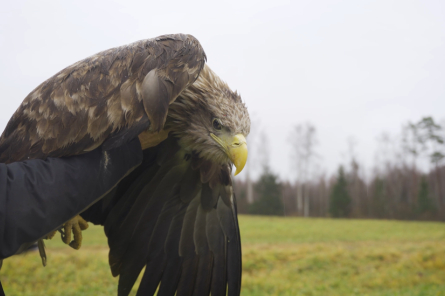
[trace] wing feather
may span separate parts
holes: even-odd
[[[218,217],[216,209],[212,209],[207,215],[206,226],[206,231],[207,237],[209,244],[210,249],[214,256],[213,273],[211,285],[211,296],[225,296],[226,294],[227,277],[226,256],[226,242],[227,240],[221,228]]]
[[[180,278],[182,262],[183,258],[179,257],[179,245],[184,218],[188,205],[188,204],[183,203],[180,209],[172,220],[166,241],[165,242],[165,251],[164,255],[168,261],[167,265],[164,270],[159,289],[158,296],[162,296],[175,295],[176,289]],[[159,284],[151,280],[142,280],[141,284],[137,292],[141,295],[150,295],[143,286],[150,284],[155,287]]]
[[[241,251],[234,199],[231,188],[230,175],[224,175],[229,171],[225,168],[207,170],[219,175],[211,188],[209,183],[201,183],[201,167],[193,167],[193,159],[183,150],[175,148],[174,138],[170,138],[150,150],[156,157],[151,162],[152,167],[146,167],[147,177],[136,178],[122,198],[128,201],[131,207],[124,202],[118,201],[105,222],[110,248],[110,264],[114,275],[120,275],[118,295],[125,296],[129,294],[139,274],[145,265],[145,271],[137,295],[153,295],[159,286],[158,295],[227,295],[239,295],[241,280]],[[221,192],[227,193],[226,201],[221,197]],[[146,182],[150,175],[152,180]],[[138,195],[137,199],[130,195]]]
[[[76,63],[64,69],[40,85],[27,96],[9,121],[0,139],[0,162],[8,163],[33,158],[57,157],[81,154],[98,147],[107,139],[107,148],[119,145],[135,136],[135,133],[148,128],[153,131],[158,132],[162,130],[167,114],[169,104],[173,102],[182,90],[195,81],[204,65],[206,56],[197,39],[190,35],[174,34],[140,41],[104,51]]]

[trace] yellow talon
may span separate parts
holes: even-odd
[[[65,244],[68,244],[73,248],[77,250],[80,249],[82,242],[82,232],[80,231],[87,229],[88,227],[88,223],[80,216],[78,215],[73,218],[65,223],[63,227],[64,229],[64,236],[62,236],[62,239]],[[71,233],[72,231],[74,237],[73,241],[71,241]]]
[[[55,231],[51,232],[48,234],[47,235],[45,238],[45,239],[49,240],[53,238],[57,231],[56,229]]]

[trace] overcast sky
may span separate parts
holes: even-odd
[[[445,118],[445,1],[331,1],[139,1],[3,1],[0,10],[0,89],[1,93],[0,126],[2,131],[13,113],[27,94],[43,81],[70,64],[105,49],[168,33],[188,33],[198,38],[205,49],[210,67],[233,88],[240,92],[259,128],[268,135],[271,167],[285,180],[291,177],[289,134],[294,125],[309,121],[316,126],[320,143],[318,147],[321,165],[329,173],[334,172],[339,164],[345,161],[348,138],[353,137],[357,140],[356,152],[360,160],[369,168],[373,166],[378,135],[385,131],[395,134],[399,132],[402,124],[429,115],[439,120]]]

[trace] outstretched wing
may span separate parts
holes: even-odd
[[[104,149],[110,149],[130,140],[146,129],[157,132],[162,129],[166,118],[169,104],[173,102],[181,91],[195,81],[204,65],[206,56],[199,42],[192,35],[176,34],[162,36],[107,50],[80,61],[64,69],[40,85],[27,96],[8,123],[0,139],[0,162],[10,162],[33,158],[57,157],[81,154],[94,149],[104,143]]]
[[[158,295],[227,295],[239,295],[241,284],[241,248],[235,198],[232,192],[231,170],[228,166],[214,165],[188,154],[179,148],[174,138],[169,138],[157,146],[144,151],[144,163],[133,173],[121,182],[118,188],[82,214],[87,220],[104,225],[110,248],[109,261],[113,276],[119,276],[118,295],[125,296],[129,294],[136,280],[145,266],[145,271],[137,295],[153,295],[159,286]]]

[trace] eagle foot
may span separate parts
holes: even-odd
[[[66,222],[60,230],[59,228],[59,232],[61,232],[61,236],[62,240],[65,244],[69,244],[69,246],[76,250],[80,249],[82,242],[82,232],[80,231],[87,229],[89,225],[88,224],[80,215],[78,215]],[[73,241],[71,241],[71,233],[72,231],[74,237]]]

